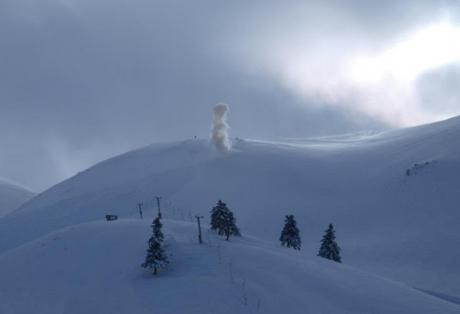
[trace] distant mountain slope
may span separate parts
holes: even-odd
[[[171,262],[170,268],[155,277],[148,271],[139,267],[144,258],[146,242],[150,232],[150,219],[141,221],[137,219],[112,222],[97,222],[69,227],[11,251],[0,256],[0,289],[2,298],[0,313],[31,314],[73,314],[88,313],[111,314],[124,313],[149,314],[153,313],[170,314],[183,313],[194,314],[254,313],[277,314],[281,313],[350,314],[362,313],[409,314],[451,314],[460,312],[460,306],[434,297],[401,284],[390,281],[316,257],[312,254],[282,248],[250,238],[233,239],[229,242],[205,232],[205,245],[196,244],[196,224],[164,220],[167,249]]]
[[[403,281],[418,288],[456,297],[460,296],[460,236],[458,229],[460,214],[458,198],[460,165],[460,118],[454,118],[443,122],[368,136],[346,136],[276,142],[245,140],[235,140],[230,154],[219,154],[205,139],[152,145],[105,161],[56,186],[36,197],[11,215],[0,220],[0,251],[10,249],[63,227],[100,219],[107,213],[114,213],[124,217],[137,216],[136,204],[143,201],[145,214],[153,214],[153,196],[161,195],[165,217],[187,219],[197,213],[207,216],[210,209],[219,198],[226,201],[235,214],[243,233],[251,233],[268,241],[277,242],[284,215],[290,213],[295,214],[302,234],[303,250],[315,254],[324,229],[330,221],[335,224],[339,243],[342,247],[344,263],[394,279]]]
[[[4,216],[9,213],[16,209],[34,196],[34,193],[24,188],[6,181],[0,179],[0,217]]]

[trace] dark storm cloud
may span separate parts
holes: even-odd
[[[319,44],[337,53],[369,46],[373,49],[392,39],[395,32],[416,28],[447,10],[455,19],[458,15],[453,1],[393,1],[389,3],[372,1],[285,1],[281,2],[215,1],[194,1],[48,0],[39,2],[30,0],[5,0],[0,3],[0,175],[15,180],[39,190],[79,171],[95,162],[121,152],[156,141],[209,135],[213,106],[221,100],[231,106],[229,121],[233,136],[252,137],[284,137],[319,135],[368,129],[383,129],[386,123],[350,106],[328,106],[327,99],[301,97],[293,91],[294,87],[279,81],[277,64],[267,57],[280,48],[291,51],[291,45],[317,49]],[[352,47],[347,44],[347,39],[353,39],[356,45]],[[256,115],[262,122],[253,121]]]

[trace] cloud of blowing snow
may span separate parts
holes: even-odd
[[[213,124],[211,136],[213,142],[217,149],[222,152],[228,152],[231,147],[228,137],[228,130],[229,128],[226,122],[226,115],[229,110],[228,104],[219,103],[214,107],[214,111]]]

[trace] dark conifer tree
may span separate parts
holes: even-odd
[[[222,228],[219,232],[220,235],[225,235],[227,241],[231,235],[236,236],[240,236],[240,232],[236,225],[236,221],[233,214],[234,213],[229,210],[228,211],[224,213],[223,218],[222,224]]]
[[[212,208],[211,213],[211,220],[210,224],[211,226],[211,230],[215,230],[217,231],[221,229],[221,224],[224,213],[227,209],[226,204],[219,200],[216,206]]]
[[[160,216],[156,217],[152,223],[153,237],[161,243],[163,242],[164,238],[164,236],[161,229],[162,229],[162,224],[160,220]]]
[[[164,250],[163,245],[164,236],[161,230],[162,229],[162,225],[158,216],[152,223],[152,227],[153,233],[148,242],[148,247],[146,256],[145,261],[142,265],[142,267],[147,268],[153,268],[153,274],[156,275],[159,269],[166,267],[169,262]]]
[[[233,214],[228,208],[225,203],[219,200],[217,204],[211,211],[211,230],[216,230],[219,235],[225,235],[227,241],[231,235],[236,236],[241,236],[240,232],[236,224],[236,220]]]
[[[295,219],[294,215],[287,215],[285,218],[285,224],[283,229],[281,233],[280,240],[282,246],[287,246],[285,247],[291,248],[291,247],[296,250],[300,250],[301,246],[301,239],[299,233],[299,229],[297,228]]]
[[[326,230],[322,240],[321,241],[321,246],[318,253],[318,256],[335,261],[341,263],[340,251],[341,251],[339,246],[338,245],[335,240],[335,231],[332,224],[329,224],[329,226],[327,230]]]

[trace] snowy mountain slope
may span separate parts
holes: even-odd
[[[12,211],[16,209],[34,196],[34,193],[24,188],[9,182],[0,179],[0,217],[4,216]]]
[[[142,200],[145,204],[145,212],[150,215],[154,210],[152,201],[155,195],[163,196],[164,214],[170,218],[185,218],[198,213],[208,216],[208,212],[218,199],[223,198],[234,212],[242,231],[276,243],[285,214],[295,214],[300,228],[304,252],[316,253],[324,229],[330,221],[335,224],[339,243],[343,249],[343,260],[345,264],[406,283],[417,288],[454,297],[460,296],[460,249],[460,236],[457,231],[460,214],[457,198],[459,188],[458,177],[460,170],[460,117],[439,123],[368,136],[347,136],[277,142],[246,140],[235,140],[230,154],[219,154],[205,139],[152,145],[105,161],[39,195],[10,215],[0,220],[0,250],[5,251],[66,226],[100,219],[107,213],[115,213],[127,218],[137,215],[136,204]],[[406,175],[408,169],[416,169],[410,176]]]
[[[150,232],[149,223],[151,219],[135,220],[128,219],[109,223],[101,221],[69,227],[7,252],[0,257],[0,312],[7,314],[38,313],[54,314],[105,313],[163,313],[215,314],[226,313],[313,313],[320,314],[395,313],[440,314],[459,313],[460,306],[434,297],[401,284],[390,281],[335,263],[321,259],[308,252],[299,252],[249,238],[238,238],[228,242],[211,234],[205,233],[205,245],[196,244],[196,224],[164,220],[167,247],[172,265],[156,277],[140,267],[144,257],[146,242]]]

